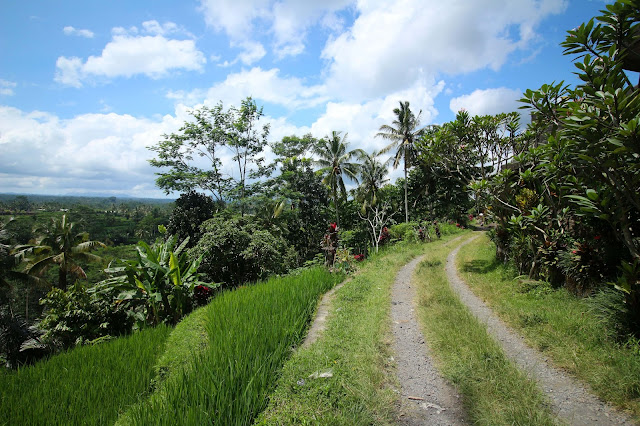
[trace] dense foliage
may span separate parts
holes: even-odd
[[[271,275],[284,273],[296,265],[296,254],[292,247],[282,238],[260,227],[253,221],[240,217],[227,218],[223,217],[216,217],[207,221],[202,225],[203,235],[197,245],[190,252],[190,256],[203,259],[199,270],[206,276],[209,281],[222,283],[226,286],[236,286],[243,283],[265,278]]]
[[[204,291],[199,287],[215,287],[201,281],[201,275],[198,271],[202,256],[190,260],[186,254],[187,239],[178,245],[177,235],[167,237],[166,241],[159,239],[151,246],[143,242],[138,243],[136,260],[121,260],[106,270],[113,277],[98,284],[94,289],[97,296],[114,297],[118,305],[129,309],[129,313],[136,321],[139,328],[149,325],[154,326],[162,322],[174,324],[191,311]]]
[[[500,258],[512,260],[521,273],[546,279],[557,285],[564,285],[580,294],[589,293],[602,282],[615,281],[615,287],[624,294],[624,306],[616,307],[627,312],[627,330],[640,331],[640,104],[640,89],[630,81],[625,69],[637,70],[638,20],[640,14],[633,2],[619,1],[606,7],[602,15],[571,31],[562,45],[566,54],[576,55],[577,74],[582,83],[572,88],[562,82],[543,85],[539,90],[526,90],[522,100],[532,112],[532,122],[526,133],[532,147],[518,156],[516,162],[493,177],[488,188],[492,214],[498,224],[494,236]]]

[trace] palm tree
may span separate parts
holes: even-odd
[[[364,207],[369,206],[374,206],[377,202],[377,194],[380,189],[388,180],[386,176],[388,172],[388,168],[391,158],[390,158],[382,164],[377,158],[380,154],[379,152],[374,152],[371,154],[364,153],[361,157],[362,164],[360,170],[360,186],[358,191],[363,202]]]
[[[338,196],[345,198],[346,192],[343,175],[357,183],[358,181],[357,177],[359,169],[359,164],[350,162],[354,158],[364,153],[359,149],[348,151],[348,143],[346,140],[347,134],[341,137],[341,132],[337,131],[333,131],[331,135],[319,140],[313,147],[313,152],[320,158],[313,163],[321,168],[321,172],[325,175],[323,181],[330,189],[336,212],[336,223],[339,227]]]
[[[88,252],[97,247],[106,247],[103,243],[89,240],[88,233],[74,233],[75,224],[68,221],[65,214],[60,220],[53,217],[51,227],[44,230],[45,236],[36,241],[35,245],[22,246],[21,250],[24,255],[34,255],[35,257],[29,259],[24,273],[40,276],[55,264],[59,266],[58,286],[64,290],[67,286],[67,275],[71,274],[77,277],[86,278],[86,274],[77,261],[99,261],[101,258]]]
[[[409,221],[407,186],[407,171],[413,161],[415,154],[415,141],[422,135],[422,129],[418,129],[422,112],[420,111],[417,118],[410,109],[408,101],[400,102],[400,107],[393,110],[397,118],[393,121],[391,125],[382,125],[379,129],[377,135],[392,142],[380,152],[385,153],[396,147],[397,149],[394,159],[394,168],[397,168],[401,160],[404,160],[404,182],[405,204],[405,221]]]

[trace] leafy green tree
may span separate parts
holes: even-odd
[[[400,107],[393,110],[396,118],[391,125],[384,124],[379,128],[379,132],[376,136],[392,141],[381,153],[387,152],[395,148],[396,152],[394,159],[394,168],[397,168],[401,161],[404,160],[405,222],[409,223],[409,216],[408,193],[406,184],[408,170],[411,166],[415,157],[415,142],[421,136],[423,131],[419,128],[422,111],[420,111],[416,117],[411,110],[408,101],[400,102]]]
[[[323,236],[329,219],[329,198],[327,190],[320,175],[312,170],[311,160],[291,158],[283,163],[279,180],[281,182],[279,195],[289,201],[290,209],[283,211],[286,221],[287,232],[285,236],[290,245],[294,247],[301,260],[309,260],[320,251],[319,243]]]
[[[261,167],[265,159],[259,156],[267,145],[267,138],[271,127],[267,124],[260,125],[259,120],[264,116],[262,107],[258,108],[256,102],[249,97],[242,101],[239,109],[231,107],[226,116],[225,130],[227,141],[227,145],[231,150],[238,169],[237,185],[235,191],[240,203],[241,216],[245,214],[247,189],[247,178],[257,178],[269,172]],[[256,168],[249,174],[250,167]]]
[[[104,243],[89,240],[89,235],[83,232],[75,233],[76,225],[68,221],[67,216],[63,215],[61,219],[53,218],[49,227],[43,229],[44,236],[37,239],[35,245],[22,246],[17,248],[21,256],[32,256],[27,259],[27,265],[24,272],[30,275],[40,276],[54,265],[58,266],[58,287],[66,290],[69,274],[79,278],[86,278],[86,274],[79,262],[87,262],[100,261],[99,257],[91,254],[90,251],[98,247],[105,247]]]
[[[225,111],[221,103],[212,108],[202,107],[190,113],[194,120],[185,122],[176,134],[164,135],[164,139],[155,145],[148,148],[156,153],[157,157],[148,161],[152,166],[170,170],[157,173],[156,185],[168,194],[175,191],[182,192],[200,189],[210,192],[216,201],[222,201],[229,190],[229,178],[224,176],[221,170],[222,165],[219,156],[219,149],[229,143],[227,131],[230,126],[229,119],[229,113]],[[209,168],[205,169],[198,166],[198,159],[205,160],[209,163]]]
[[[315,165],[321,167],[320,171],[324,176],[323,182],[330,188],[332,198],[334,203],[337,225],[340,226],[339,213],[339,200],[346,198],[347,194],[344,181],[345,177],[358,183],[358,178],[359,164],[351,161],[362,154],[362,150],[348,150],[349,143],[346,140],[347,134],[341,136],[341,132],[337,131],[333,131],[331,135],[319,140],[313,148],[313,152],[319,158],[313,162]]]
[[[202,226],[203,234],[197,245],[189,251],[191,258],[202,258],[201,271],[207,276],[210,281],[223,283],[227,287],[233,287],[247,282],[265,278],[273,274],[283,274],[296,265],[296,253],[286,242],[283,238],[277,236],[266,230],[260,228],[256,222],[247,217],[229,217],[217,216],[205,222]]]
[[[175,207],[172,213],[167,226],[167,231],[168,235],[175,235],[182,241],[189,237],[189,243],[187,247],[191,248],[198,242],[201,236],[200,226],[204,222],[212,217],[216,211],[216,204],[209,196],[193,191],[181,194],[175,203]]]
[[[575,64],[581,83],[574,88],[562,82],[542,85],[538,90],[526,90],[522,101],[532,113],[532,122],[523,138],[530,147],[517,157],[517,163],[493,176],[490,183],[493,216],[498,225],[494,235],[499,257],[513,260],[520,272],[561,284],[579,293],[587,293],[600,283],[614,279],[618,273],[614,267],[622,261],[622,274],[615,286],[624,293],[625,310],[637,316],[632,323],[640,324],[640,288],[636,279],[640,252],[640,126],[640,88],[631,82],[625,69],[640,71],[638,57],[640,12],[635,1],[620,1],[606,6],[601,15],[569,32],[562,45],[567,55],[575,55]]]
[[[305,134],[302,138],[294,135],[290,136],[286,136],[280,141],[271,144],[272,151],[277,157],[279,164],[288,159],[301,159],[305,157],[307,152],[311,150],[313,146],[318,141],[310,134]]]

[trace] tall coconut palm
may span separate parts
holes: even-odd
[[[58,286],[64,290],[67,286],[67,276],[70,274],[80,278],[86,278],[86,274],[77,261],[99,261],[101,258],[88,252],[97,247],[106,247],[103,243],[89,240],[88,233],[74,233],[75,224],[68,221],[67,216],[63,215],[61,219],[53,218],[50,227],[43,230],[44,236],[37,240],[36,244],[22,247],[22,253],[33,256],[29,258],[25,273],[32,275],[40,276],[54,265],[58,265]]]
[[[346,199],[346,191],[344,181],[344,177],[352,180],[358,182],[357,178],[359,169],[359,164],[350,161],[363,153],[363,151],[359,149],[348,151],[347,133],[341,136],[342,132],[337,131],[333,131],[331,135],[319,140],[313,147],[313,152],[319,159],[313,161],[315,165],[321,167],[320,171],[324,174],[323,182],[330,187],[331,193],[335,208],[336,216],[336,223],[339,227],[339,211],[338,206],[339,196]]]
[[[397,168],[401,160],[404,160],[404,184],[405,206],[405,221],[409,220],[407,182],[407,171],[413,161],[415,154],[415,141],[422,135],[422,129],[419,129],[422,111],[420,111],[416,117],[410,109],[408,101],[400,102],[400,107],[393,110],[396,118],[391,125],[382,125],[376,135],[392,142],[380,152],[385,153],[395,148],[397,149],[394,158],[394,168]]]
[[[362,201],[364,206],[374,206],[377,202],[377,197],[379,189],[388,181],[387,177],[389,164],[392,159],[390,158],[383,163],[378,160],[379,152],[374,152],[371,154],[364,153],[360,158],[361,162],[360,175],[360,187],[358,188],[359,196]]]

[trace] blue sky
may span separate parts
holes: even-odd
[[[188,110],[203,105],[238,105],[244,97],[253,96],[271,124],[270,141],[278,140],[287,135],[310,133],[319,138],[335,130],[348,132],[351,145],[370,152],[386,143],[373,137],[380,125],[391,121],[398,102],[407,99],[414,111],[422,110],[423,125],[453,120],[456,111],[462,107],[474,114],[491,114],[516,110],[521,92],[558,80],[575,83],[571,58],[563,56],[559,45],[568,31],[594,16],[607,4],[602,0],[324,0],[203,0],[178,2],[165,0],[108,1],[4,1],[0,18],[0,192],[52,194],[98,194],[164,197],[154,184],[156,171],[147,162],[153,154],[146,148],[161,139],[162,134],[175,132],[188,117]],[[232,175],[229,154],[222,159]]]

